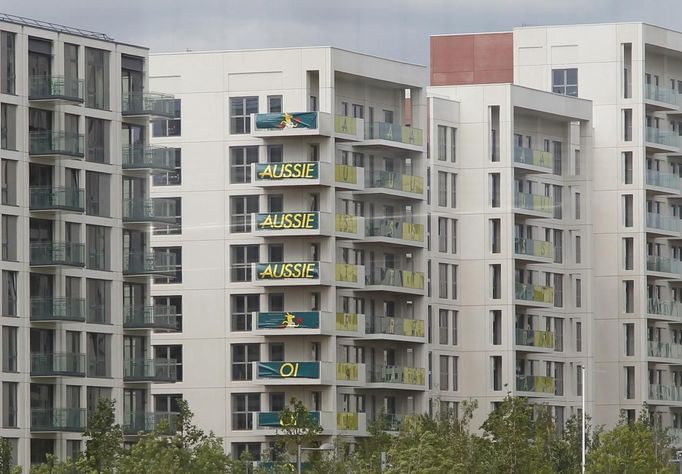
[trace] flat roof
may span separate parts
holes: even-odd
[[[557,28],[589,26],[602,26],[609,25],[632,24],[638,24],[650,27],[682,34],[682,31],[645,22],[637,21],[624,21],[620,22],[605,22],[585,23],[567,24],[545,25],[522,24],[523,25],[513,27],[512,30],[504,31],[481,31],[473,32],[434,34],[428,37],[456,36],[475,35],[497,34],[510,33],[514,30],[521,29],[544,28]]]

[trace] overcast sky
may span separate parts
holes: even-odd
[[[118,41],[146,46],[154,52],[212,50],[296,46],[334,46],[422,64],[428,64],[428,35],[435,34],[510,30],[513,26],[622,21],[643,21],[682,31],[682,0],[283,0],[2,0],[0,7],[1,12],[103,32]]]

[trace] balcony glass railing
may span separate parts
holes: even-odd
[[[295,425],[296,420],[291,420],[282,419],[281,412],[275,411],[268,412],[264,411],[257,413],[257,424],[258,428],[270,428],[281,429],[281,427],[289,422],[293,425]],[[309,421],[319,426],[321,422],[321,413],[318,411],[309,411]]]
[[[367,317],[366,322],[366,333],[371,334],[386,334],[417,337],[424,337],[425,333],[424,328],[424,320],[420,320],[401,318],[376,316],[374,317]]]
[[[541,303],[553,304],[554,300],[554,289],[551,287],[515,282],[515,298],[518,300],[531,301]]]
[[[50,266],[54,265],[75,266],[81,267],[85,265],[85,245],[80,243],[60,242],[32,242],[30,245],[30,264],[38,266]]]
[[[665,257],[655,256],[647,256],[647,270],[651,271],[668,273],[679,274],[682,270],[682,261],[675,259]]]
[[[345,214],[337,214],[335,218],[335,230],[339,232],[351,234],[358,234],[358,223],[359,221],[358,216]]]
[[[407,241],[424,242],[424,226],[420,224],[406,222],[399,219],[391,218],[377,218],[366,221],[366,235],[369,237],[383,237],[406,240]]]
[[[68,321],[81,322],[85,321],[85,299],[76,298],[32,297],[30,301],[31,307],[30,319],[33,321]]]
[[[367,176],[366,183],[366,188],[381,188],[422,195],[424,191],[424,179],[419,176],[407,175],[386,171],[377,171]]]
[[[410,423],[417,419],[419,415],[413,414],[402,414],[388,413],[380,416],[382,417],[376,420],[376,421],[384,430],[389,431],[400,431],[405,425]]]
[[[132,413],[124,413],[122,427],[124,434],[129,435],[135,435],[141,433],[148,433],[159,429],[162,425],[165,426],[164,433],[171,434],[175,432],[177,428],[177,424],[179,417],[179,413],[163,412],[134,412]]]
[[[176,201],[172,199],[153,199],[133,198],[133,199],[123,199],[123,220],[129,222],[163,222],[174,223],[176,220]]]
[[[648,314],[654,314],[663,316],[667,316],[677,318],[682,318],[682,303],[675,301],[669,301],[657,299],[649,298],[648,301],[648,306],[647,310]]]
[[[365,139],[378,139],[392,141],[407,144],[419,146],[423,145],[423,131],[420,129],[391,123],[379,122],[367,122],[365,125]]]
[[[69,431],[78,432],[82,431],[86,428],[87,418],[86,409],[78,408],[53,408],[49,409],[31,409],[31,431]]]
[[[526,255],[539,257],[543,257],[551,259],[554,257],[554,248],[552,243],[544,241],[520,238],[515,238],[515,253],[521,255]]]
[[[650,143],[654,143],[665,146],[670,147],[678,147],[678,136],[675,132],[652,127],[646,127],[646,141]]]
[[[125,145],[122,149],[122,169],[146,169],[171,171],[175,170],[175,159],[176,149],[165,147],[158,147],[146,145]]]
[[[337,133],[349,135],[357,135],[358,123],[355,117],[340,115],[335,115],[334,119],[335,131]]]
[[[79,353],[49,353],[45,354],[31,354],[31,376],[53,376],[60,375],[85,376],[86,368],[86,355]]]
[[[83,101],[83,89],[84,81],[79,79],[67,78],[63,76],[45,75],[38,76],[29,76],[29,100],[61,99],[73,101]]]
[[[553,210],[553,203],[552,198],[547,196],[516,192],[515,195],[515,207],[517,208],[540,212],[548,214],[552,214]]]
[[[174,382],[177,378],[177,362],[173,359],[126,359],[124,362],[124,380],[131,381],[147,381]]]
[[[388,286],[424,290],[424,273],[390,268],[385,268],[375,267],[368,270],[366,266],[365,280],[365,284],[370,286],[375,285]]]
[[[646,184],[652,186],[663,187],[678,190],[680,189],[680,179],[678,175],[672,173],[664,172],[653,170],[646,170]]]
[[[162,273],[175,271],[176,267],[176,263],[175,254],[162,252],[150,252],[133,251],[129,252],[124,252],[123,261],[123,273],[128,275]]]
[[[67,187],[30,187],[30,202],[29,206],[32,211],[47,210],[62,210],[80,212],[84,212],[84,190],[82,189]]]
[[[672,359],[682,360],[682,344],[671,343],[667,343],[655,341],[648,341],[648,355],[652,357],[656,357]]]
[[[174,98],[172,95],[148,92],[124,92],[122,95],[122,115],[146,115],[170,117],[174,117]]]
[[[84,157],[84,135],[76,133],[59,132],[49,131],[35,131],[30,133],[29,138],[29,154],[34,155],[67,155],[80,158]]]
[[[514,147],[514,161],[518,163],[546,168],[551,170],[553,167],[553,156],[551,152],[529,149],[531,148]]]
[[[660,102],[675,105],[677,105],[678,101],[678,93],[674,90],[665,88],[651,84],[645,84],[645,95],[646,99]]]
[[[390,366],[374,366],[376,367],[367,366],[367,382],[374,383],[391,383],[400,384],[421,385],[425,385],[425,368]]]
[[[348,165],[340,164],[335,164],[335,181],[338,183],[354,184],[358,184],[358,177],[363,170],[362,168],[357,167]]]
[[[168,306],[137,306],[125,305],[123,309],[124,315],[123,328],[137,329],[177,330],[177,320],[178,316],[174,307]]]
[[[682,401],[682,386],[673,385],[669,385],[649,384],[649,398],[655,400],[670,401],[674,401],[678,402]]]
[[[661,214],[648,212],[646,218],[647,227],[666,231],[671,232],[679,232],[680,228],[680,219],[676,217],[672,216],[663,215]]]
[[[338,430],[351,431],[358,431],[360,427],[359,422],[360,418],[358,413],[354,412],[337,412],[336,417],[336,427]]]
[[[555,345],[554,340],[554,333],[547,331],[542,331],[516,328],[516,344],[518,345],[535,347],[553,349]]]
[[[523,375],[516,375],[516,390],[519,391],[531,392],[549,394],[555,394],[556,386],[554,377],[545,376]]]

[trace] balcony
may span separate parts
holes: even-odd
[[[39,75],[41,76],[29,76],[29,100],[34,101],[65,101],[82,103],[84,99],[83,91],[84,81],[80,79],[68,78],[61,76]]]
[[[85,299],[76,298],[32,297],[30,301],[30,320],[34,322],[53,322],[57,321],[70,322],[85,322]]]
[[[670,173],[647,169],[646,172],[646,185],[651,187],[652,186],[658,188],[664,188],[664,192],[671,194],[680,194],[680,179],[678,175]]]
[[[326,385],[365,386],[365,364],[349,363],[342,363],[311,361],[287,361],[285,362],[252,362],[250,369],[255,374],[254,381],[266,385]]]
[[[124,329],[149,329],[159,331],[168,331],[173,332],[177,331],[177,321],[178,315],[174,307],[166,306],[137,306],[125,305],[123,309],[124,314],[123,323]]]
[[[515,341],[517,346],[533,347],[541,350],[545,350],[553,351],[555,346],[554,339],[554,333],[547,331],[542,331],[526,329],[516,328],[516,336]]]
[[[365,290],[400,292],[414,294],[423,294],[424,288],[424,273],[390,268],[373,267],[365,275]]]
[[[416,199],[422,199],[424,192],[424,179],[419,176],[407,175],[386,171],[378,171],[369,174],[366,178],[366,188],[369,192],[370,189],[393,197],[400,197]]]
[[[645,100],[650,101],[657,102],[659,106],[658,108],[677,109],[678,101],[678,95],[677,91],[652,84],[645,84]]]
[[[365,240],[369,242],[379,242],[385,244],[389,244],[410,246],[423,247],[424,243],[424,225],[415,223],[406,222],[399,219],[383,217],[366,220]]]
[[[329,213],[297,211],[290,212],[269,212],[252,214],[251,227],[255,232],[257,236],[268,237],[272,236],[285,237],[283,236],[331,235],[331,217]]]
[[[420,416],[416,414],[402,414],[388,413],[382,415],[382,417],[377,420],[385,431],[392,432],[398,432],[402,430],[404,426],[411,423]]]
[[[31,211],[63,211],[80,213],[84,212],[84,189],[65,187],[30,187],[30,202],[29,207]]]
[[[59,132],[49,131],[35,131],[30,133],[29,138],[29,154],[34,157],[41,156],[63,156],[73,158],[84,158],[84,135],[76,133]]]
[[[80,432],[84,431],[87,425],[87,416],[86,409],[80,408],[53,408],[49,409],[31,409],[31,431],[34,432]]]
[[[364,136],[365,124],[364,119],[341,115],[334,115],[334,125],[335,137],[339,140],[361,141],[364,140]]]
[[[678,149],[678,136],[676,132],[652,127],[645,127],[645,139],[647,147],[663,151],[676,151],[671,149]]]
[[[251,136],[259,138],[273,138],[311,136],[331,136],[332,127],[330,114],[322,112],[284,112],[280,113],[273,113],[251,114]]]
[[[143,276],[161,274],[173,276],[176,270],[176,265],[175,254],[170,253],[134,251],[124,252],[123,259],[123,274],[127,276]]]
[[[416,339],[423,341],[425,334],[425,326],[423,320],[401,318],[380,316],[366,318],[365,339],[385,339],[409,341],[413,341]]]
[[[364,287],[365,277],[365,268],[363,265],[359,265],[340,263],[335,264],[335,278],[337,286],[349,288],[360,288]]]
[[[64,266],[85,267],[85,245],[80,243],[62,242],[30,242],[30,266]]]
[[[544,307],[553,305],[554,301],[554,290],[552,287],[515,282],[515,300],[531,303],[536,303],[540,306]]]
[[[554,258],[554,248],[551,242],[530,239],[520,238],[516,237],[515,240],[514,254],[526,257],[537,257],[530,259],[534,261],[543,261],[552,262]]]
[[[148,145],[125,145],[122,149],[122,169],[127,170],[175,171],[175,164],[176,148],[150,146]]]
[[[664,215],[655,213],[647,212],[646,218],[647,232],[662,235],[670,236],[675,234],[679,234],[680,230],[680,219],[677,217]]]
[[[543,172],[552,172],[553,168],[553,156],[551,152],[530,149],[530,148],[516,147],[514,149],[514,163],[522,166],[522,168],[530,171]]]
[[[175,359],[126,359],[124,362],[124,373],[123,377],[125,382],[152,382],[171,383],[177,381],[177,368]]]
[[[649,400],[675,402],[682,402],[682,386],[670,385],[649,384]]]
[[[314,262],[273,262],[252,264],[249,268],[252,281],[261,286],[297,286],[320,285],[331,285],[333,273],[331,267],[331,263],[318,261]],[[232,269],[238,271],[242,267],[237,266]]]
[[[649,298],[648,301],[647,313],[649,318],[656,319],[662,319],[667,320],[671,319],[679,321],[682,321],[682,303],[675,301],[671,301]],[[656,318],[652,318],[652,316],[657,316]]]
[[[682,261],[666,257],[654,256],[649,255],[647,258],[647,270],[651,272],[671,274],[671,278],[678,279],[682,270]]]
[[[336,187],[340,189],[355,190],[359,191],[365,189],[364,168],[342,164],[337,163],[335,165],[335,179],[334,183]]]
[[[543,395],[554,395],[556,388],[555,378],[547,376],[523,375],[516,375],[516,391],[521,392],[526,392]]]
[[[133,198],[133,199],[123,199],[123,222],[133,224],[161,223],[172,224],[176,224],[176,201],[172,199],[162,199],[164,198],[151,199]]]
[[[552,199],[548,196],[525,193],[515,192],[514,199],[515,212],[520,213],[518,212],[534,217],[552,217],[554,206]]]
[[[146,117],[173,118],[175,113],[174,98],[172,95],[148,92],[124,92],[122,95],[122,115],[126,117]]]
[[[370,146],[396,147],[402,149],[412,151],[422,151],[424,143],[423,132],[421,129],[391,123],[379,122],[365,122],[365,135],[363,145]]]
[[[124,435],[131,436],[137,435],[141,433],[148,433],[153,432],[163,426],[165,427],[164,434],[171,434],[175,433],[179,417],[179,413],[161,412],[136,412],[134,413],[124,413],[122,427]]]
[[[86,374],[86,355],[79,353],[49,353],[45,354],[31,354],[31,377],[36,377],[43,376],[50,377],[61,376],[84,377]]]
[[[251,181],[254,186],[263,187],[313,186],[327,186],[331,184],[331,164],[323,162],[282,162],[280,163],[253,163],[251,171]]]
[[[281,412],[273,411],[265,411],[263,412],[257,412],[257,425],[258,429],[280,429],[290,421],[282,419]],[[309,421],[317,426],[321,426],[321,411],[309,411]],[[291,420],[292,423],[298,420]]]
[[[252,314],[253,320],[252,326],[258,335],[267,336],[310,335],[326,334],[330,335],[334,333],[335,325],[335,320],[331,312],[311,311],[283,311],[281,312],[257,312]],[[357,318],[355,324],[357,332]]]
[[[648,355],[651,357],[677,360],[682,363],[682,344],[657,342],[649,340],[648,343]]]
[[[335,229],[337,238],[344,238],[360,240],[364,239],[365,235],[365,221],[364,217],[360,216],[344,214],[336,214],[335,219]]]
[[[398,388],[422,390],[425,385],[425,368],[393,366],[376,366],[374,367],[368,367],[367,378],[367,383],[380,384],[383,386],[378,388],[400,389]]]

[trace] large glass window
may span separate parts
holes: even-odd
[[[154,346],[155,358],[174,362],[176,369],[176,381],[183,381],[183,356],[182,345],[158,345]]]
[[[9,94],[15,94],[15,71],[16,67],[15,42],[15,35],[14,33],[2,31],[0,34],[0,93]]]
[[[109,109],[109,53],[103,50],[86,47],[85,52],[85,105],[92,108],[105,109]]]
[[[181,136],[181,99],[173,99],[173,118],[165,120],[156,120],[152,121],[152,137],[166,137]]]
[[[570,68],[568,69],[552,69],[552,92],[565,95],[578,97],[578,72],[577,68]]]
[[[238,394],[232,394],[232,430],[250,430],[254,428],[254,421],[255,413],[260,412],[260,393],[242,393]]]
[[[237,184],[251,182],[251,165],[258,162],[258,146],[248,146],[246,147],[230,147],[230,182]]]
[[[174,171],[155,172],[153,176],[153,186],[166,186],[181,185],[181,148],[174,148]]]
[[[239,381],[253,380],[252,362],[256,362],[260,360],[260,345],[256,343],[254,344],[231,344],[232,360],[232,380]]]
[[[251,132],[251,120],[250,115],[258,113],[258,99],[257,95],[252,97],[236,97],[230,98],[230,134],[247,134]]]
[[[232,233],[236,233],[251,232],[251,214],[259,212],[259,195],[249,195],[247,196],[234,196],[230,197],[230,207],[231,213],[230,220],[231,226],[230,228]]]
[[[251,264],[259,261],[259,245],[233,245],[231,248],[231,281],[236,282],[247,282],[252,280],[252,273]]]
[[[235,295],[231,295],[231,331],[248,331],[252,330],[252,313],[259,312],[259,306],[260,298],[258,294],[239,294]]]

